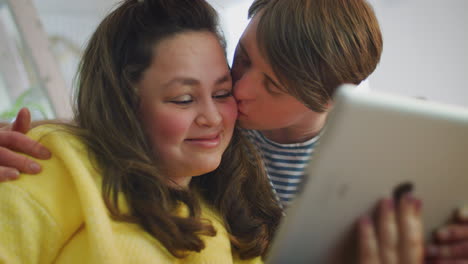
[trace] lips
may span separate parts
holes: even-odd
[[[238,115],[245,115],[245,114],[241,109],[241,107],[239,103],[238,106]]]
[[[212,148],[216,147],[220,144],[221,140],[221,133],[217,133],[215,134],[205,135],[197,137],[191,138],[186,139],[185,141],[190,144],[195,146],[207,148]]]

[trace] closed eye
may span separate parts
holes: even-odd
[[[227,91],[225,92],[213,95],[213,98],[217,99],[221,99],[231,97],[232,95],[232,91]]]
[[[193,97],[190,95],[184,95],[179,97],[178,97],[172,100],[170,100],[170,102],[175,104],[182,105],[189,104],[193,102]]]
[[[273,81],[273,79],[268,76],[269,75],[264,74],[264,78],[263,82],[264,86],[268,93],[274,96],[278,96],[282,95],[287,94],[287,92],[284,88],[282,89],[277,83]]]

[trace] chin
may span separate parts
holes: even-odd
[[[220,160],[219,162],[211,162],[207,164],[205,162],[204,166],[200,167],[197,168],[195,173],[193,175],[199,176],[202,175],[212,172],[218,168],[220,164]]]

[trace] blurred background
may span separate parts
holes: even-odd
[[[22,106],[30,107],[34,119],[55,118],[69,118],[71,101],[70,97],[74,78],[81,53],[86,42],[100,21],[119,2],[116,0],[0,0],[0,121],[10,122]],[[382,28],[384,39],[384,50],[380,65],[361,89],[378,90],[468,107],[468,15],[468,0],[368,0],[374,7]],[[227,49],[228,59],[231,63],[234,49],[241,34],[248,22],[247,12],[252,0],[208,0],[220,13],[222,26],[228,43]]]

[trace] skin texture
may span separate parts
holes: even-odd
[[[171,180],[178,185],[186,187],[191,178],[186,175],[195,176],[214,170],[219,166],[221,158],[231,139],[237,114],[237,107],[231,92],[232,84],[229,70],[222,47],[216,37],[212,33],[204,32],[186,32],[162,41],[156,46],[154,63],[146,70],[138,87],[141,98],[141,107],[142,119],[145,125],[161,170],[171,176]]]
[[[237,101],[239,110],[238,122],[243,128],[260,130],[265,136],[274,141],[280,143],[291,143],[302,142],[313,137],[319,133],[323,126],[326,118],[327,113],[318,113],[309,109],[301,102],[291,95],[284,92],[284,88],[275,75],[271,67],[261,54],[257,45],[256,34],[259,19],[262,14],[258,14],[250,22],[243,34],[236,49],[232,69],[232,73],[234,85],[234,95]]]
[[[440,228],[434,233],[435,241],[429,245],[426,251],[427,263],[450,264],[461,264],[468,263],[468,242],[466,242],[468,235],[468,229],[466,226],[468,222],[468,207],[465,206],[459,209],[454,215],[453,222]]]
[[[423,251],[424,245],[423,229],[421,217],[421,201],[408,194],[402,198],[398,203],[390,199],[383,199],[379,204],[377,211],[377,218],[374,226],[370,217],[364,217],[359,221],[358,228],[358,232],[360,240],[360,247],[359,255],[361,264],[419,264],[423,263],[424,257]]]
[[[41,167],[35,162],[25,156],[12,152],[15,151],[40,159],[47,159],[51,157],[51,153],[45,148],[38,143],[24,136],[24,133],[30,130],[31,116],[29,110],[23,107],[19,112],[14,122],[10,125],[6,125],[0,128],[0,182],[17,179],[20,172],[33,174],[41,172]],[[1,164],[8,164],[8,166],[1,166]]]
[[[272,69],[264,59],[258,49],[255,38],[256,22],[260,14],[258,14],[251,22],[244,33],[236,50],[232,73],[234,85],[234,95],[239,105],[239,124],[245,128],[258,129],[268,138],[279,143],[289,143],[300,142],[315,136],[322,128],[327,116],[327,111],[323,113],[317,113],[304,108],[305,106],[292,96],[282,92],[282,85],[273,73]],[[18,171],[28,173],[36,173],[40,171],[40,167],[31,160],[10,150],[18,151],[33,157],[45,159],[49,158],[50,154],[36,142],[32,142],[22,134],[30,128],[26,110],[21,110],[14,125],[1,128],[0,133],[0,181],[17,179]],[[436,236],[437,240],[427,250],[427,254],[430,258],[430,263],[468,263],[460,259],[468,258],[467,252],[468,244],[464,241],[468,240],[468,217],[454,219],[453,223],[438,231]],[[364,227],[371,228],[370,221],[363,221]],[[174,179],[181,184],[185,182]]]

